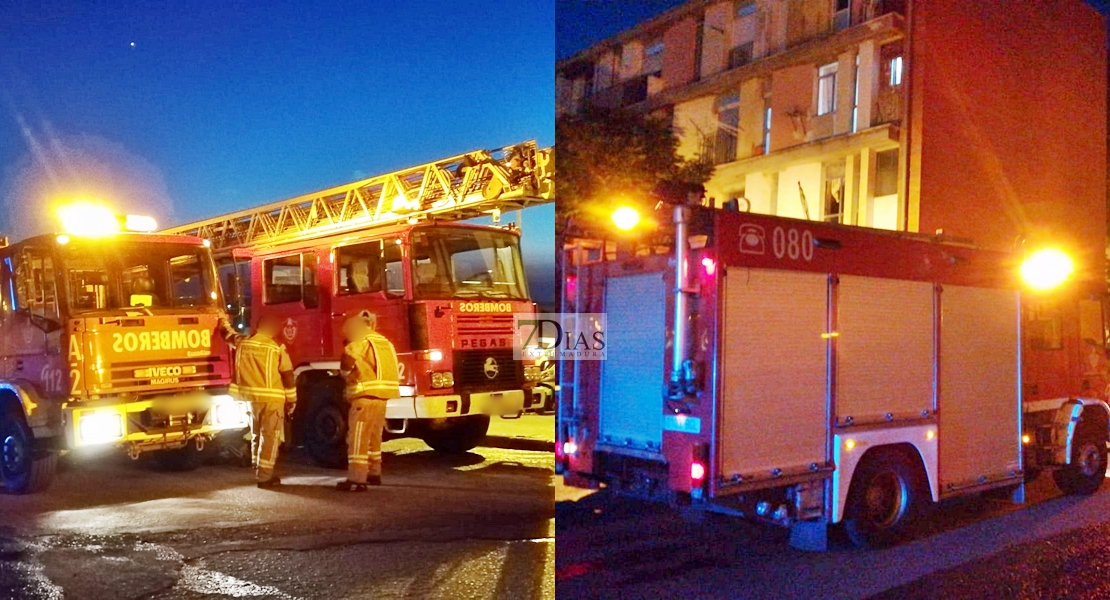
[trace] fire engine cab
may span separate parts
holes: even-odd
[[[230,377],[229,350],[221,337],[214,334],[218,320],[223,315],[215,266],[207,244],[199,238],[126,232],[108,208],[82,203],[71,206],[78,222],[67,224],[66,233],[35,236],[0,249],[0,473],[6,493],[38,492],[51,483],[59,453],[100,448],[121,448],[134,458],[151,451],[170,467],[195,467],[197,452],[221,431],[240,432],[247,424],[247,407],[227,394]],[[134,229],[153,223],[149,218],[128,217],[126,223]]]
[[[857,546],[880,546],[899,538],[922,509],[945,498],[993,490],[1022,501],[1025,482],[1048,469],[1063,492],[1088,495],[1100,487],[1107,471],[1108,407],[1106,403],[1107,363],[1102,272],[1060,282],[1070,263],[1058,251],[999,253],[937,238],[682,205],[674,209],[675,251],[578,266],[569,275],[567,304],[580,313],[606,313],[607,361],[583,361],[562,370],[557,451],[566,482],[590,488],[602,484],[619,493],[764,520],[791,527],[791,543],[801,548],[824,549],[827,526],[840,523]]]
[[[398,348],[402,396],[387,401],[387,430],[393,436],[418,436],[438,451],[465,451],[484,439],[491,416],[514,418],[544,397],[531,389],[544,376],[539,366],[513,358],[513,314],[535,312],[527,287],[519,245],[520,231],[512,225],[473,225],[462,221],[485,216],[499,222],[501,214],[553,200],[551,149],[539,150],[533,141],[493,151],[475,151],[264,206],[170,229],[166,233],[198,236],[212,242],[232,311],[242,315],[238,326],[245,331],[262,312],[279,316],[284,323],[281,338],[296,367],[299,400],[293,432],[321,464],[340,465],[346,461],[346,409],[339,363],[343,348],[342,321],[351,312],[365,309],[377,315],[378,329]]]

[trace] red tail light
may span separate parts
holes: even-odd
[[[576,443],[572,440],[568,440],[562,444],[562,454],[566,456],[572,456],[576,454],[578,448]]]
[[[716,264],[714,259],[709,257],[704,257],[701,262],[704,268],[706,275],[711,277],[715,274]]]
[[[696,484],[704,480],[706,472],[704,464],[700,462],[696,461],[691,463],[691,478]]]

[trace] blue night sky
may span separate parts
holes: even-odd
[[[36,214],[50,212],[38,203],[59,189],[108,197],[130,210],[150,209],[165,225],[205,218],[478,148],[492,148],[534,138],[544,147],[553,144],[554,0],[464,3],[440,1],[312,2],[229,0],[186,3],[13,1],[0,14],[0,201],[0,231],[21,235],[44,226]],[[538,301],[553,293],[553,206],[528,210],[524,217],[529,274]]]
[[[589,0],[555,0],[556,20],[556,55],[558,59],[566,58],[606,38],[632,27],[645,20],[683,3],[688,0],[649,0],[627,1]],[[1110,0],[1087,0],[1087,2],[1105,14],[1110,6]]]

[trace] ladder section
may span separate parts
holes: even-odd
[[[246,210],[166,229],[161,233],[196,236],[209,240],[214,253],[224,253],[239,247],[264,247],[402,222],[415,223],[427,219],[460,220],[551,202],[554,198],[553,148],[539,149],[533,140],[491,151],[479,150]]]

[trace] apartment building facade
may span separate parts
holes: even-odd
[[[717,165],[706,194],[718,204],[734,199],[741,210],[885,229],[944,233],[994,247],[1012,246],[1018,237],[1052,238],[1076,249],[1102,248],[1106,227],[1106,21],[1080,0],[1043,0],[1026,3],[992,0],[970,3],[953,0],[692,0],[556,64],[556,115],[573,115],[590,105],[629,110],[669,119],[681,139],[680,153]]]

